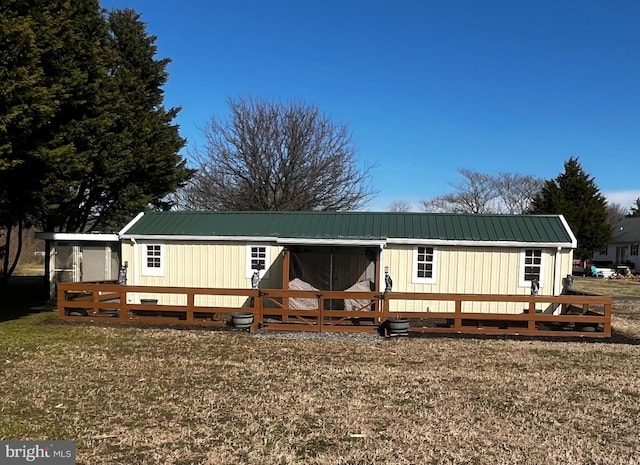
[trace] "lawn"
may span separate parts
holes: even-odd
[[[640,302],[631,299],[614,301],[614,337],[610,340],[554,340],[513,338],[421,337],[385,339],[370,335],[254,335],[232,331],[64,324],[55,320],[50,312],[36,313],[0,322],[0,439],[76,439],[79,464],[591,464],[640,464],[640,316]],[[593,292],[596,279],[585,278],[575,284]]]
[[[609,279],[589,277],[574,277],[574,288],[585,291],[606,295],[611,295],[620,297],[625,296],[640,297],[640,279],[636,280],[618,279]]]

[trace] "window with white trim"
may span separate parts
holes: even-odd
[[[435,283],[436,252],[434,248],[429,246],[418,246],[414,248],[413,259],[413,283]]]
[[[631,244],[630,251],[630,255],[636,256],[639,255],[639,246],[640,244]]]
[[[262,245],[247,245],[247,264],[246,277],[251,278],[254,272],[258,271],[261,278],[265,275],[269,261],[269,250],[268,246]]]
[[[600,253],[601,257],[603,255],[607,255],[608,251],[608,249],[606,248],[602,249],[601,249],[599,253]]]
[[[531,285],[531,281],[535,279],[538,280],[540,287],[542,287],[542,282],[543,258],[542,249],[524,249],[523,256],[521,274],[521,285]]]
[[[164,254],[164,244],[143,244],[143,259],[142,274],[149,276],[164,276],[164,263],[165,259]]]

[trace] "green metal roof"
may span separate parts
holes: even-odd
[[[513,242],[575,245],[575,239],[560,215],[498,215],[419,213],[365,212],[171,212],[146,212],[124,228],[120,234],[124,237],[142,238],[148,236],[176,238],[210,237],[227,238],[237,237],[293,239],[362,240],[413,239],[446,241]]]

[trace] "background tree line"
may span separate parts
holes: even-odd
[[[563,214],[577,239],[576,257],[589,258],[593,250],[605,248],[611,239],[614,224],[625,216],[637,216],[640,199],[636,200],[636,207],[626,210],[616,204],[608,204],[595,183],[595,179],[584,171],[577,157],[572,157],[564,163],[564,172],[560,173],[555,179],[545,180],[529,175],[502,173],[495,176],[466,169],[458,170],[464,181],[452,184],[454,192],[422,201],[421,205],[424,211],[478,214]],[[391,205],[391,209],[407,211],[406,205],[396,202]]]

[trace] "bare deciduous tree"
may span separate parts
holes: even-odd
[[[630,214],[630,208],[624,208],[621,204],[615,203],[608,203],[606,208],[609,224],[613,226],[628,215]]]
[[[359,168],[349,131],[345,125],[334,123],[315,106],[298,103],[282,104],[259,99],[241,99],[227,101],[231,114],[228,120],[211,119],[203,131],[206,139],[205,146],[194,155],[199,168],[183,193],[185,208],[196,210],[279,210],[283,211],[318,210],[334,211],[360,209],[373,194],[370,185],[370,173],[368,168]]]
[[[411,208],[411,204],[403,200],[396,200],[392,202],[391,202],[388,207],[388,211],[393,212],[410,212],[412,207]]]
[[[516,174],[501,172],[494,179],[494,185],[501,207],[501,211],[510,214],[522,214],[528,211],[533,198],[538,194],[544,185],[544,180],[530,175]]]
[[[503,172],[495,176],[466,169],[458,169],[463,178],[463,182],[449,184],[456,190],[452,193],[437,196],[422,202],[422,206],[426,211],[479,214],[486,213],[497,213],[520,214],[525,213],[528,209],[534,196],[538,193],[544,184],[543,180],[530,175],[513,174]]]
[[[451,182],[451,186],[455,189],[454,193],[434,197],[428,200],[422,200],[422,206],[426,211],[481,214],[494,212],[494,206],[497,195],[494,185],[494,181],[492,177],[488,175],[467,169],[459,169],[458,171],[463,177],[463,181],[455,184]]]

